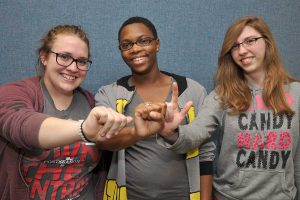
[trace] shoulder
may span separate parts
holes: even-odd
[[[197,90],[198,93],[202,93],[202,92],[206,94],[206,89],[198,82],[190,78],[180,75],[163,71],[161,72],[164,73],[170,76],[177,82],[179,89],[179,94],[189,91],[193,91]]]
[[[2,88],[4,86],[19,86],[21,85],[25,87],[28,85],[35,85],[39,84],[41,77],[35,76],[37,77],[32,77],[24,79],[18,80],[13,82],[9,82],[3,85],[2,84]]]
[[[117,82],[113,82],[113,83],[106,85],[101,86],[96,93],[96,96],[103,93],[115,93],[118,87]]]
[[[179,96],[178,101],[179,99],[179,103],[182,107],[187,101],[192,101],[194,106],[196,106],[196,108],[203,103],[204,99],[207,94],[206,89],[198,82],[190,78],[189,78],[182,76],[172,74],[172,76],[177,83],[178,85]]]
[[[198,82],[192,79],[188,78],[187,79],[188,88],[195,89],[202,91],[206,93],[206,91],[205,87]]]
[[[31,93],[35,94],[37,91],[41,91],[40,82],[40,77],[33,77],[25,79],[24,79],[13,82],[10,82],[0,86],[1,94],[5,94],[19,92],[26,93],[30,94]]]
[[[285,91],[286,91],[294,96],[300,96],[300,82],[291,82],[291,83],[285,86]]]
[[[300,87],[300,82],[292,82],[291,84],[290,82],[290,86],[293,90],[293,88],[299,89]],[[300,89],[299,92],[300,94]]]
[[[217,107],[220,107],[220,101],[217,94],[215,90],[212,90],[206,97],[204,102],[207,104]]]
[[[194,80],[189,78],[187,78],[187,87],[180,97],[183,96],[184,96],[188,99],[193,101],[194,105],[202,104],[204,100],[204,99],[207,95],[207,91],[206,90],[201,84]]]
[[[130,99],[135,90],[135,88],[128,85],[128,78],[129,76],[125,77],[123,77],[115,82],[112,83],[108,85],[102,86],[99,89],[95,95],[96,105],[114,105],[117,99]]]
[[[8,107],[12,106],[16,104],[19,104],[26,107],[34,109],[36,111],[41,112],[43,109],[43,102],[44,104],[43,97],[43,93],[41,87],[40,81],[40,77],[34,77],[26,79],[25,79],[5,84],[6,85],[0,86],[0,102],[4,104]]]
[[[185,93],[189,96],[193,97],[194,95],[197,99],[200,96],[205,96],[207,95],[207,91],[206,91],[205,87],[198,82],[190,78],[186,78],[188,77],[184,78],[186,79],[186,87],[183,91],[182,93],[184,94]]]

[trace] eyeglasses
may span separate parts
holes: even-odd
[[[238,43],[232,46],[231,51],[235,51],[239,49],[241,45],[244,47],[249,47],[255,44],[258,39],[265,38],[264,36],[259,36],[261,37],[248,38],[243,41],[244,42]]]
[[[133,46],[135,44],[142,47],[150,45],[152,42],[153,41],[157,39],[155,38],[148,37],[146,38],[140,38],[136,41],[135,42],[129,41],[125,41],[120,43],[119,45],[119,49],[123,51],[125,51],[131,49]]]
[[[88,71],[92,62],[92,61],[85,59],[76,59],[71,56],[66,54],[53,52],[53,51],[50,50],[48,51],[56,55],[56,61],[60,66],[67,67],[71,65],[74,61],[76,64],[76,66],[79,70],[84,71]]]

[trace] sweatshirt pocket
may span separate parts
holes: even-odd
[[[292,194],[292,187],[288,188],[288,185],[292,185],[286,183],[285,172],[273,171],[260,171],[240,170],[236,179],[234,183],[229,189],[226,193],[231,193],[231,195],[239,199],[248,200],[259,200],[263,199],[268,200],[266,199],[279,200],[289,200],[293,199]]]

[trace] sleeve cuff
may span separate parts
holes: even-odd
[[[200,176],[207,175],[213,175],[213,162],[211,161],[206,161],[204,162],[200,162]]]

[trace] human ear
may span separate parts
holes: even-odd
[[[45,66],[47,65],[47,57],[46,53],[41,52],[40,55],[40,59],[41,63]]]
[[[158,37],[157,40],[156,51],[159,52],[160,48],[160,39]]]

